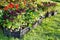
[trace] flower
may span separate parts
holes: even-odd
[[[15,4],[16,10],[19,8],[19,4]]]
[[[9,7],[10,8],[14,8],[14,4],[12,2],[8,5]]]
[[[17,15],[16,11],[12,10],[8,12],[10,13],[10,14],[14,16],[18,16]]]
[[[8,8],[10,7],[6,6],[5,5],[4,10],[8,10]]]

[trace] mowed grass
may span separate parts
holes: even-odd
[[[0,40],[60,40],[60,14],[59,12],[56,16],[52,16],[43,20],[42,24],[37,26],[37,27],[29,32],[21,39],[10,37],[9,38],[3,35],[3,33],[1,29],[0,32]]]

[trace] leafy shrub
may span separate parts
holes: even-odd
[[[53,0],[51,1],[60,2],[60,0]]]

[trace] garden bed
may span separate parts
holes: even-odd
[[[26,26],[25,28],[24,26],[22,27],[17,29],[16,27],[14,30],[10,28],[11,29],[5,28],[7,27],[3,28],[4,30],[3,29],[5,36],[11,37],[15,37],[16,38],[17,37],[18,38],[22,37],[31,30],[33,29],[37,27],[37,25],[40,25],[42,23],[43,19],[47,17],[51,17],[53,13],[53,15],[54,15],[58,13],[56,11],[52,12],[48,12],[48,15],[47,12],[45,16],[41,16],[40,19],[32,24],[32,29],[31,28]]]
[[[52,10],[56,5],[55,3],[50,3],[50,2],[41,2],[41,4],[37,3],[35,1],[34,2],[27,2],[26,4],[25,1],[22,3],[21,4],[18,3],[18,4],[16,3],[15,4],[11,2],[11,3],[7,3],[7,6],[6,5],[3,5],[3,7],[2,6],[0,8],[1,10],[0,10],[0,13],[1,13],[0,19],[2,20],[0,21],[0,25],[2,25],[3,28],[3,31],[5,36],[8,36],[8,37],[15,37],[15,38],[17,37],[19,38],[25,35],[25,34],[31,30],[37,27],[37,25],[41,24],[43,19],[57,14],[57,11],[56,10]],[[44,11],[46,12],[43,14]],[[51,11],[50,8],[51,8]],[[43,4],[41,5],[41,4]],[[43,11],[41,12],[41,11]],[[47,12],[46,11],[47,11]],[[44,15],[45,14],[45,15]]]

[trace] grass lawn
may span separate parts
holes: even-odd
[[[11,37],[7,38],[9,37],[4,36],[2,30],[0,28],[0,40],[60,40],[60,14],[59,12],[56,16],[52,16],[43,20],[42,24],[37,26],[38,27],[34,29],[29,32],[25,35],[24,36],[22,39],[15,38]],[[58,11],[60,11],[59,9]],[[59,7],[60,7],[60,6],[59,5]]]

